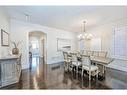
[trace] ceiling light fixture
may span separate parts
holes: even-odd
[[[94,37],[93,36],[92,34],[87,34],[85,30],[86,30],[85,27],[86,21],[82,22],[84,23],[84,32],[82,32],[82,33],[78,35],[79,40],[86,40],[84,39],[88,40],[90,40]]]

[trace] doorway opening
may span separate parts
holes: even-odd
[[[43,64],[46,63],[46,34],[40,31],[33,31],[28,33],[30,34],[28,35],[29,37],[28,36],[29,40],[29,67],[30,69],[38,67],[40,63],[43,63]],[[40,61],[41,59],[41,62]]]

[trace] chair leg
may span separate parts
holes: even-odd
[[[67,63],[67,69],[69,72],[69,63]]]
[[[89,80],[91,80],[91,71],[89,71]]]
[[[96,79],[98,79],[98,75],[99,71],[97,69]]]
[[[83,68],[82,70],[82,78],[83,76]]]
[[[103,69],[102,75],[103,74],[102,76],[106,75],[105,74],[105,66],[102,67]]]
[[[76,66],[76,77],[78,80],[78,66]]]
[[[78,75],[78,66],[76,66],[76,71]]]
[[[66,67],[66,62],[64,62],[64,70],[68,69]]]

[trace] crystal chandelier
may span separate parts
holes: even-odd
[[[92,34],[87,34],[85,30],[85,27],[86,21],[82,22],[84,23],[84,32],[78,35],[79,40],[85,40],[83,39],[90,40],[94,37],[93,36]]]

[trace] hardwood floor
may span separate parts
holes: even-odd
[[[127,89],[127,72],[123,72],[113,69],[107,68],[106,73],[105,79],[102,79],[100,76],[98,80],[97,79],[93,77],[91,81],[88,80],[88,75],[85,75],[83,79],[80,74],[79,72],[78,78],[75,73],[69,72],[64,71],[63,64],[64,63],[52,64],[47,64],[49,65],[44,64],[43,59],[41,58],[35,58],[33,62],[32,67],[31,69],[22,70],[21,78],[20,79],[18,83],[14,84],[1,88],[2,89]]]

